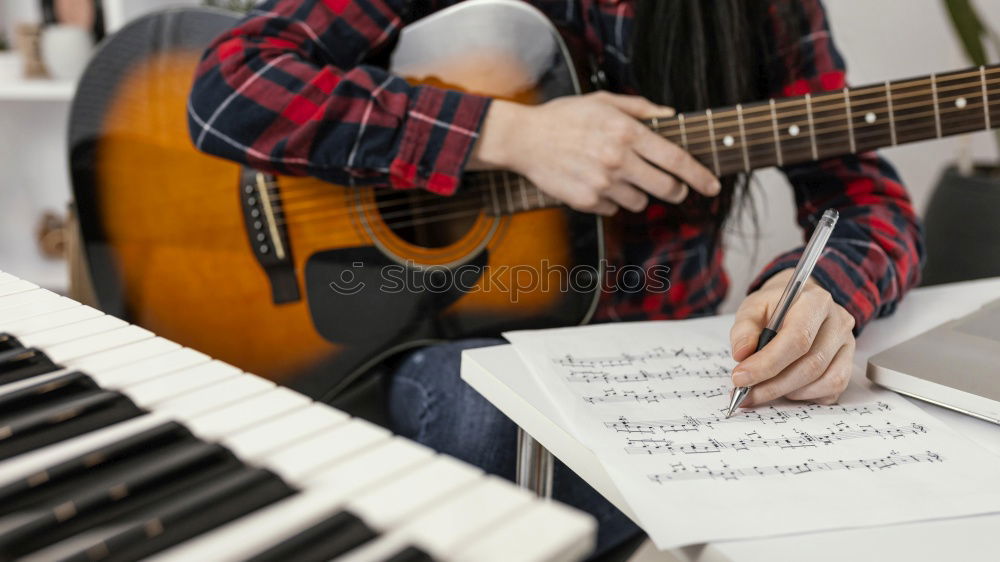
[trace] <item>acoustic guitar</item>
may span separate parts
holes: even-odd
[[[70,143],[72,180],[90,269],[101,308],[167,337],[321,399],[331,399],[372,366],[398,351],[437,340],[498,334],[505,329],[579,324],[589,320],[600,294],[603,233],[601,219],[571,211],[510,172],[467,174],[455,196],[443,197],[421,192],[332,185],[312,178],[273,176],[198,152],[188,138],[186,102],[195,66],[208,42],[236,22],[234,14],[201,8],[160,12],[134,22],[104,42],[83,77],[71,109]],[[720,176],[778,165],[787,165],[990,128],[1000,120],[1000,68],[988,67],[833,92],[715,109],[646,121],[647,126],[685,149]],[[529,104],[580,93],[576,67],[556,29],[538,10],[515,0],[473,0],[445,9],[404,28],[388,67],[416,83],[429,83]],[[540,284],[513,294],[519,271],[544,272],[555,269],[575,275],[572,284]]]

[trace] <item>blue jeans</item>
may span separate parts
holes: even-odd
[[[418,350],[405,357],[388,380],[388,406],[391,425],[395,432],[439,451],[475,465],[487,472],[514,480],[516,459],[516,425],[460,378],[461,350],[505,343],[494,339],[474,339],[435,345]],[[553,481],[555,499],[592,514],[599,523],[597,554],[605,552],[635,535],[640,530],[633,522],[562,463],[557,461]]]

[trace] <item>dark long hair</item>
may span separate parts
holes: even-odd
[[[765,98],[779,63],[770,54],[786,54],[799,40],[802,4],[799,0],[637,0],[631,59],[634,80],[641,94],[659,104],[673,107],[679,112],[731,105]],[[710,200],[692,194],[687,207],[701,207],[710,218],[717,236],[735,201],[747,201],[750,176],[741,174],[723,179],[723,190],[718,198]]]

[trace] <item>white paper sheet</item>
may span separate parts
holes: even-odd
[[[892,392],[852,383],[836,406],[782,402],[724,417],[731,387],[728,333],[732,318],[720,317],[676,322],[623,323],[550,330],[510,332],[505,335],[557,405],[577,438],[594,451],[659,549],[713,541],[886,524],[1000,511],[1000,460]]]

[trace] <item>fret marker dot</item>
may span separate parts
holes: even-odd
[[[798,136],[800,132],[800,128],[796,125],[792,125],[788,130],[788,133],[792,136]]]
[[[956,107],[960,109],[964,109],[967,105],[967,99],[963,97],[959,97],[955,102]]]
[[[867,124],[872,124],[876,122],[877,118],[876,114],[872,112],[868,112],[865,116],[865,120]]]
[[[733,137],[729,135],[728,135],[723,138],[723,144],[727,147],[731,147],[734,145],[735,141]]]

